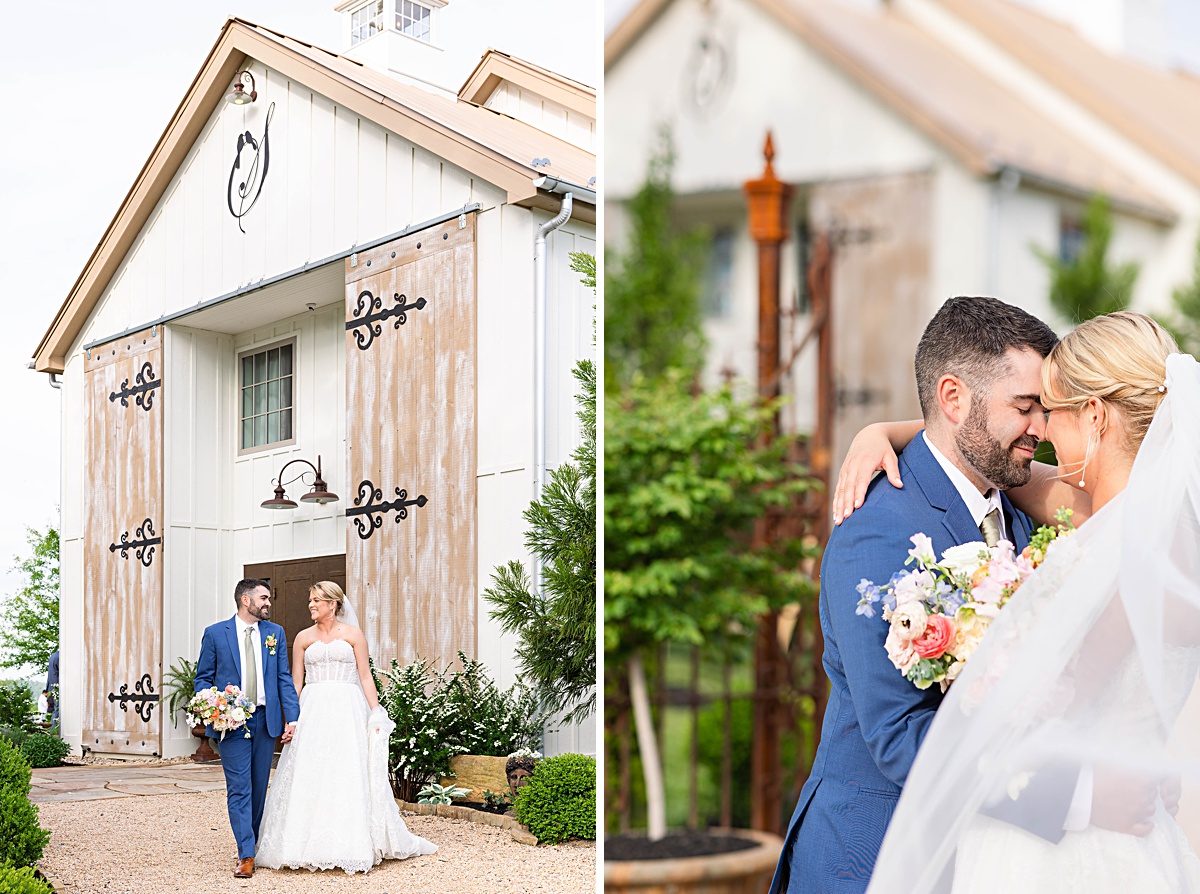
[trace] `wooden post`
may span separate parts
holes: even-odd
[[[779,396],[780,334],[780,281],[782,244],[788,237],[792,188],[778,179],[773,169],[774,150],[772,136],[768,132],[764,147],[765,166],[762,177],[745,183],[749,216],[749,230],[758,247],[759,300],[758,377],[759,395],[765,400]],[[786,678],[784,657],[777,641],[778,614],[772,611],[760,621],[755,648],[755,697],[753,701],[751,828],[776,833],[782,830],[782,775],[780,741],[783,731],[783,718],[779,700],[780,688]],[[765,518],[755,528],[755,544],[760,547],[773,541],[772,520]],[[769,436],[779,433],[779,418],[777,412]]]

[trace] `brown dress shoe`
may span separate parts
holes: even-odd
[[[254,857],[249,857],[239,861],[237,868],[232,875],[237,878],[252,878],[254,871]]]

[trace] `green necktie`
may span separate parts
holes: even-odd
[[[999,509],[994,508],[986,514],[979,526],[985,542],[988,547],[992,547],[997,545],[1001,538],[1000,517]]]
[[[248,626],[245,630],[244,649],[244,660],[246,683],[245,695],[251,704],[257,704],[257,664],[253,639],[253,627]]]

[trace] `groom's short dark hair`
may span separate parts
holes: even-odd
[[[1010,348],[1035,350],[1044,358],[1058,342],[1058,337],[1046,324],[1024,310],[991,297],[970,297],[958,296],[945,302],[926,327],[916,351],[915,367],[919,399],[924,417],[928,421],[937,405],[936,386],[939,379],[946,374],[959,376],[971,389],[986,391],[989,381],[997,376],[997,365]]]
[[[241,600],[243,596],[253,591],[259,587],[263,587],[270,591],[270,585],[269,581],[261,579],[241,579],[235,587],[235,603],[239,611],[242,605]]]

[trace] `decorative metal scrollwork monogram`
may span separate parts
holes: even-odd
[[[135,685],[135,693],[128,693],[128,684],[122,684],[120,688],[120,695],[111,692],[106,696],[110,702],[119,702],[122,710],[128,714],[128,702],[137,703],[135,712],[144,722],[150,722],[153,705],[160,700],[160,695],[153,692],[152,677],[146,672]]]
[[[154,396],[153,390],[162,387],[162,379],[155,379],[151,363],[145,361],[136,377],[134,387],[129,387],[129,378],[122,380],[121,392],[110,392],[109,401],[113,402],[119,399],[123,407],[129,407],[128,399],[136,395],[135,402],[137,406],[141,407],[148,412],[152,409]]]
[[[409,501],[406,489],[395,488],[396,500],[382,503],[383,493],[382,488],[376,488],[370,480],[363,480],[358,487],[358,495],[354,501],[354,506],[346,509],[346,517],[365,516],[365,518],[354,518],[359,537],[366,541],[383,523],[383,515],[395,509],[397,523],[408,517],[408,506],[424,507],[429,502],[423,494]]]
[[[367,350],[376,338],[382,334],[382,322],[394,317],[393,329],[398,329],[407,322],[407,311],[424,309],[428,303],[424,297],[418,297],[414,303],[407,303],[407,296],[394,292],[395,305],[383,311],[382,297],[374,296],[369,290],[365,290],[358,296],[352,320],[346,322],[346,330],[350,331],[365,327],[366,335],[361,331],[354,332],[357,347],[361,350]]]
[[[155,550],[155,546],[162,543],[162,536],[155,536],[152,520],[147,517],[142,524],[137,528],[135,533],[137,539],[131,540],[129,532],[122,532],[120,541],[109,545],[110,552],[120,551],[122,558],[128,559],[130,550],[135,550],[135,556],[146,568],[152,564]]]
[[[273,117],[275,103],[272,102],[268,108],[261,141],[256,141],[250,132],[246,131],[238,136],[235,158],[231,170],[227,187],[227,204],[230,212],[238,221],[239,230],[245,233],[241,220],[252,208],[260,196],[269,168],[269,126]],[[234,206],[235,190],[234,185],[242,163],[242,152],[248,148],[254,153],[247,168],[244,179],[237,183],[236,196],[238,200],[236,211]]]

